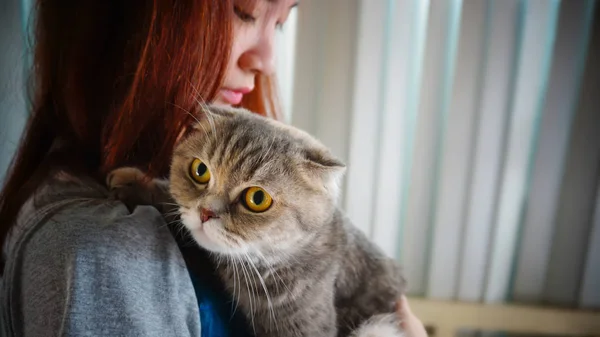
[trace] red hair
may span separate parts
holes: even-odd
[[[105,173],[120,166],[129,165],[140,167],[153,176],[166,175],[175,143],[182,130],[194,120],[192,115],[199,112],[198,100],[213,101],[223,79],[231,47],[233,0],[117,1],[69,0],[65,3],[54,0],[38,0],[36,13],[34,66],[32,74],[32,111],[0,196],[0,244],[4,241],[21,207],[47,176],[58,169],[89,176],[103,182]],[[267,77],[257,76],[256,91],[244,98],[243,106],[263,115],[277,116],[272,81]]]

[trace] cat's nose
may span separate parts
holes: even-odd
[[[204,208],[201,208],[200,217],[201,215],[201,221],[204,222],[208,221],[210,219],[214,218],[218,218],[218,217],[212,210]]]

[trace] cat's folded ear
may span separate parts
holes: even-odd
[[[318,147],[312,147],[305,149],[302,153],[303,163],[304,169],[311,179],[318,179],[325,188],[337,198],[339,194],[340,186],[341,181],[346,169],[346,165],[330,153],[327,149]]]
[[[303,155],[304,159],[306,159],[309,164],[314,166],[323,170],[332,171],[344,171],[346,167],[344,163],[334,156],[327,150],[322,148],[310,148],[304,150]]]

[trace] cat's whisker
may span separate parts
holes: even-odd
[[[279,280],[283,286],[284,286],[288,293],[292,293],[292,291],[288,285],[273,266],[271,265],[273,264],[268,263],[267,259],[263,254],[259,252],[259,253],[265,264],[269,266],[273,273]],[[274,248],[271,248],[274,253],[274,254],[278,254],[283,255],[284,259],[289,260],[293,258],[288,253],[282,252],[275,252]],[[276,283],[277,288],[279,283]],[[279,292],[278,288],[277,289],[278,293]],[[272,242],[270,245],[272,246]]]
[[[191,86],[191,87],[194,91],[196,95],[194,98],[197,103],[199,104],[202,109],[206,110],[208,106],[200,93],[195,86],[194,86],[192,82],[188,80],[188,82]]]
[[[250,265],[254,270],[261,284],[267,298],[267,304],[269,308],[270,316],[270,321],[269,326],[271,323],[271,321],[275,323],[275,327],[277,332],[278,330],[277,323],[275,317],[273,305],[272,301],[264,280],[262,276],[256,267],[254,263],[248,255],[248,253],[244,253]]]
[[[182,243],[182,246],[185,247],[190,247],[195,246],[197,245],[193,238],[189,238],[188,241]]]
[[[172,222],[177,221],[181,221],[181,218],[182,214],[178,212],[168,212],[170,213],[165,213],[163,216],[167,221]]]
[[[199,105],[204,109],[208,106],[202,96],[198,90],[191,81],[188,80],[188,85],[189,83],[196,96],[194,98]]]
[[[232,310],[231,318],[229,319],[232,319],[237,309],[237,304],[239,301],[238,296],[236,291],[237,289],[237,281],[238,283],[237,274],[237,264],[233,262],[233,258],[229,255],[227,255],[227,257],[228,265],[233,267],[233,283],[234,281],[233,290],[233,294],[232,298],[233,298],[232,306],[231,310]],[[234,306],[234,301],[235,303],[235,308]]]
[[[185,247],[196,246],[197,244],[191,233],[187,231],[185,225],[182,224],[184,223],[180,223],[180,224],[175,235],[178,237],[182,237],[182,239],[187,239],[187,241],[182,241],[182,246]]]
[[[216,139],[217,135],[216,129],[214,121],[214,117],[212,113],[209,109],[204,109],[204,111],[206,115],[210,126],[211,126],[213,138]]]
[[[237,309],[241,298],[241,294],[242,290],[241,286],[240,273],[238,269],[238,264],[234,262],[235,268],[238,287],[238,294],[236,300],[236,305],[234,310],[234,314]]]
[[[271,140],[268,149],[262,153],[260,161],[263,162],[264,162],[267,156],[271,153],[273,145],[275,142],[275,138],[273,137],[271,137]]]
[[[181,222],[180,218],[177,216],[172,215],[170,216],[164,216],[164,217],[169,219],[165,219],[167,224],[167,225],[180,224]]]
[[[216,137],[216,128],[214,123],[214,119],[213,115],[205,101],[198,91],[195,87],[196,86],[192,85],[192,89],[195,91],[196,95],[194,98],[201,108],[201,109],[207,117],[207,119],[210,125],[213,132],[213,137]]]
[[[270,270],[267,271],[271,272],[274,271],[272,264],[268,262],[267,258],[264,255],[261,251],[257,250],[252,253],[258,258],[259,262],[262,262],[262,265]]]
[[[248,296],[250,308],[250,314],[251,322],[254,334],[256,336],[256,332],[254,320],[254,314],[255,314],[253,305],[252,294],[250,291],[250,282],[248,274],[246,269],[244,265],[244,261],[243,260],[239,260],[240,265],[241,265],[244,276],[244,278],[246,285]]]
[[[202,124],[198,118],[191,113],[187,111],[185,112],[188,114],[196,121],[197,125],[201,127],[204,133],[204,134],[208,135],[209,133],[204,126],[204,124]],[[215,131],[214,128],[213,126],[213,131]],[[209,124],[211,123],[209,119]],[[203,111],[205,111],[204,109]]]
[[[235,243],[238,247],[242,247],[243,246],[243,242],[238,238],[226,232],[224,232],[226,237]]]
[[[202,124],[198,118],[189,112],[187,112],[191,117],[192,115],[192,118],[196,121],[198,125],[202,126]]]
[[[281,283],[287,291],[288,294],[291,294],[292,292],[285,282],[276,270],[276,269],[269,265],[269,269],[272,276],[273,281],[275,284],[276,290],[278,297],[282,296],[282,295],[279,288],[279,283]]]
[[[179,108],[185,112],[189,115],[196,121],[198,125],[200,125],[205,133],[205,134],[209,134],[208,133],[198,118],[193,114],[189,111],[175,104],[171,103],[170,104],[172,105]],[[198,97],[194,97],[194,99],[200,106],[202,110],[203,111],[204,111],[208,110],[206,104],[199,101],[199,97],[203,102],[203,100],[201,96],[195,87],[192,84],[192,88],[195,92],[197,96]]]
[[[273,266],[273,265],[268,262],[267,259],[262,252],[258,251],[257,250],[257,255],[269,269],[269,270],[273,276],[274,274],[273,280],[274,278],[277,293],[279,294],[279,282],[277,281],[280,281],[282,285],[286,288],[287,291],[291,293],[291,290],[277,271]]]
[[[279,256],[283,258],[283,260],[288,260],[294,263],[295,264],[300,262],[297,255],[293,255],[290,253],[280,250],[276,250],[277,245],[274,241],[267,237],[266,238],[262,238],[262,240],[264,240],[268,242],[268,246],[273,256]],[[263,254],[263,258],[266,262],[266,256],[265,258]]]
[[[184,224],[180,221],[176,221],[178,222],[174,222],[174,224],[176,227],[177,231],[177,235],[179,236],[183,235],[181,234],[186,232],[184,232],[186,228]]]
[[[199,124],[200,124],[200,122],[198,118],[196,116],[186,109],[174,103],[167,103],[173,106],[182,110],[190,116]]]
[[[163,228],[168,227],[171,225],[176,223],[178,221],[176,220],[172,221],[165,221],[165,223],[160,225],[159,228]]]
[[[283,286],[284,286],[288,293],[292,293],[292,291],[288,285],[279,274],[277,271],[267,259],[262,252],[256,251],[258,257],[263,260],[264,264],[269,267],[273,274],[274,275],[275,284],[277,288],[277,292],[279,293],[277,280],[275,277],[277,277]],[[291,260],[295,264],[299,263],[298,258],[284,251],[276,251],[274,247],[276,246],[274,242],[268,238],[263,238],[269,242],[268,246],[271,250],[273,255],[277,255],[282,256],[285,261]]]
[[[170,212],[164,213],[163,216],[166,217],[170,217],[182,215],[181,214],[179,211],[172,211]]]
[[[171,210],[167,211],[166,211],[162,214],[169,215],[181,215],[181,211],[178,209],[171,208]]]
[[[180,207],[180,205],[176,203],[164,202],[159,202],[159,204],[164,205],[169,205],[173,206]]]
[[[258,300],[259,302],[258,295],[258,291],[257,286],[258,288],[254,274],[250,269],[250,264],[246,265],[247,261],[247,259],[244,263],[248,269],[248,274],[251,279],[251,283],[250,283],[252,291],[252,301],[254,302],[255,314],[258,312]]]
[[[209,133],[205,127],[204,124],[203,124],[198,121],[197,125],[200,126],[205,135],[209,135]]]
[[[250,265],[245,261],[244,264],[248,269],[249,278],[251,278],[251,282],[250,283],[252,291],[252,299],[254,303],[254,307],[256,312],[258,312],[258,292],[256,280],[254,275],[250,269]]]
[[[167,221],[166,224],[168,225],[172,225],[174,224],[184,226],[180,219],[173,219],[175,220]]]

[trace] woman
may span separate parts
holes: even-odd
[[[159,213],[153,207],[139,207],[131,212],[119,201],[111,200],[103,182],[107,172],[124,165],[138,166],[153,176],[166,176],[174,143],[186,132],[201,101],[243,106],[265,116],[278,117],[271,75],[273,71],[273,43],[276,27],[283,25],[296,2],[292,0],[83,1],[39,0],[36,7],[35,46],[31,116],[0,197],[0,241],[3,245],[2,328],[7,336],[103,335],[112,336],[244,336],[246,323],[238,316],[229,321],[229,303],[196,246],[177,240]]]

